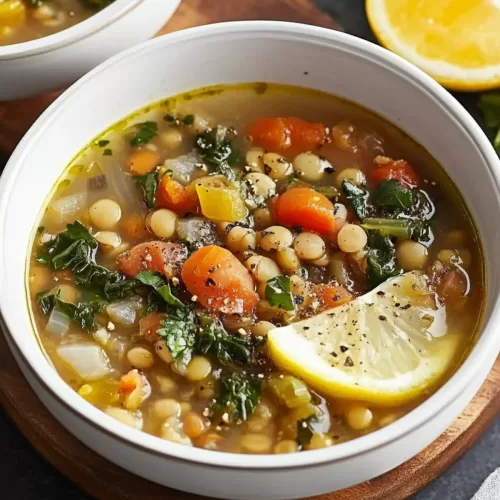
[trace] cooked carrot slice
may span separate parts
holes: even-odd
[[[297,118],[264,118],[252,122],[248,127],[246,133],[251,138],[254,143],[270,151],[282,153],[290,152],[295,153],[316,149],[327,141],[327,137],[326,130],[324,125],[320,123],[313,123]]]
[[[152,271],[159,272],[170,278],[179,275],[183,263],[187,256],[187,250],[183,245],[176,243],[157,241],[152,241],[139,244],[126,252],[118,256],[117,261],[119,271],[130,277],[136,276],[139,272],[147,270]]]
[[[319,311],[325,310],[345,304],[353,299],[353,295],[343,287],[325,284],[317,284],[312,287],[312,297],[318,300],[320,304]]]
[[[161,325],[161,321],[166,315],[152,312],[145,316],[140,318],[139,323],[139,329],[140,335],[144,337],[147,341],[152,343],[156,342],[160,338],[157,332]]]
[[[296,226],[300,226],[307,231],[312,231],[325,236],[339,230],[337,221],[334,215],[334,207],[330,200],[320,193],[311,188],[305,187],[298,187],[287,191],[280,195],[274,206],[274,214],[276,222],[289,227]]]
[[[156,191],[156,206],[160,208],[167,208],[175,212],[180,215],[183,215],[189,212],[196,213],[199,205],[199,201],[195,186],[193,185],[184,186],[178,182],[172,179],[169,175],[162,176],[162,178]]]
[[[191,294],[197,297],[197,301],[206,308],[228,314],[238,314],[251,312],[257,304],[259,298],[254,289],[254,283],[246,268],[229,250],[218,246],[207,246],[196,251],[185,263],[182,269],[182,280]]]
[[[150,234],[147,228],[146,223],[146,217],[143,215],[135,213],[137,214],[131,214],[121,219],[119,224],[122,231],[126,238],[134,240],[147,238]]]
[[[128,158],[128,165],[130,172],[134,175],[145,175],[158,165],[160,160],[160,156],[156,152],[149,149],[133,149]]]

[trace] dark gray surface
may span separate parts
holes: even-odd
[[[47,499],[84,500],[88,498],[36,453],[0,408],[0,441],[1,455],[0,480],[2,487],[1,499],[8,500],[41,500]],[[470,500],[486,477],[500,464],[500,419],[497,419],[494,425],[473,448],[444,474],[421,492],[410,500]],[[369,28],[364,11],[364,0],[316,0],[317,4],[340,22],[347,32],[374,42],[374,38]],[[455,95],[475,118],[479,118],[475,104],[476,95]]]

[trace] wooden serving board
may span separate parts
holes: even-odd
[[[193,500],[203,498],[165,488],[135,476],[112,464],[89,449],[59,425],[45,408],[26,382],[9,351],[4,338],[0,334],[0,400],[7,412],[36,449],[53,465],[91,496],[107,500],[159,499],[182,500]],[[313,500],[402,500],[421,489],[438,476],[464,453],[478,438],[500,411],[500,357],[482,388],[457,421],[439,438],[421,453],[401,466],[373,480],[339,492],[324,495]],[[312,0],[184,0],[175,15],[160,33],[166,33],[198,25],[224,21],[258,19],[294,21],[318,25],[335,29],[342,29],[334,20],[314,6]],[[15,102],[0,103],[0,168],[26,131],[41,113],[61,92],[57,92]]]

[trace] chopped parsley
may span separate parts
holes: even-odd
[[[291,282],[289,276],[279,275],[267,281],[265,291],[265,297],[266,299],[272,307],[277,307],[284,310],[289,311],[295,310],[295,305],[291,291]]]
[[[136,131],[136,135],[131,139],[130,144],[133,146],[141,146],[147,144],[153,138],[158,135],[158,126],[156,122],[152,121],[145,121],[134,125]]]

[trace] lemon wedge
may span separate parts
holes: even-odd
[[[366,0],[366,11],[372,29],[380,43],[387,48],[397,53],[426,72],[443,85],[454,90],[485,90],[500,86],[500,0]]]
[[[447,333],[446,309],[438,304],[435,294],[429,290],[428,277],[416,271],[389,280],[370,292],[346,304],[326,311],[314,317],[283,327],[272,329],[268,334],[268,344],[270,355],[277,366],[300,378],[324,395],[348,399],[365,401],[387,406],[403,404],[423,394],[449,370],[456,356],[459,344],[459,334]]]

